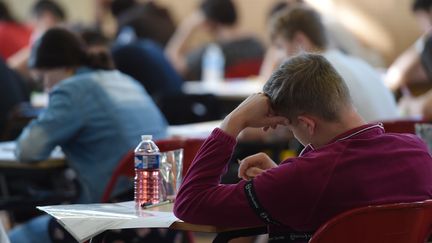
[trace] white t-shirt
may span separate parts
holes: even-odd
[[[400,117],[394,96],[391,92],[385,85],[377,71],[376,71],[369,65],[360,59],[346,55],[337,50],[326,50],[323,54],[345,81],[347,85],[355,107],[361,116],[368,122],[381,121],[395,119]]]

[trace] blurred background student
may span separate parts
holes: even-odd
[[[298,5],[279,13],[272,19],[270,28],[271,36],[274,45],[283,50],[288,58],[302,52],[312,52],[322,54],[334,67],[346,82],[353,100],[353,104],[362,117],[368,122],[379,121],[391,119],[395,119],[399,117],[395,99],[392,94],[384,84],[379,75],[370,65],[360,59],[347,55],[336,49],[328,47],[328,41],[326,31],[318,13],[309,7]]]
[[[176,70],[187,80],[201,80],[203,57],[208,45],[204,45],[187,51],[187,44],[193,33],[201,29],[205,29],[212,35],[215,43],[221,47],[225,61],[225,73],[228,73],[230,68],[241,63],[250,62],[254,70],[250,70],[250,74],[258,74],[260,65],[264,54],[264,48],[260,41],[253,34],[244,32],[237,22],[238,19],[236,7],[232,0],[203,0],[197,10],[186,18],[179,26],[167,46],[165,51]]]
[[[165,8],[157,4],[155,1],[139,2],[135,0],[113,0],[111,3],[111,11],[117,22],[117,36],[116,38],[118,42],[127,43],[132,41],[137,38],[142,39],[149,39],[159,44],[160,46],[165,47],[174,32],[176,27],[169,11]]]
[[[328,46],[329,48],[336,49],[344,53],[361,59],[365,61],[373,67],[383,67],[385,64],[381,55],[374,50],[366,46],[351,32],[339,22],[336,18],[329,14],[321,14],[322,23],[327,32]],[[264,78],[269,78],[272,72],[284,57],[284,54],[279,51],[274,45],[270,45],[267,50],[260,72],[260,76]],[[273,4],[266,16],[266,23],[269,28],[270,20],[280,12],[289,10],[292,7],[298,5],[308,5],[308,3],[302,0],[282,0]]]
[[[0,46],[0,57],[4,60],[6,60],[20,50],[28,45],[30,41],[31,32],[31,28],[23,24],[19,23],[9,10],[5,2],[0,2],[0,43],[2,43]]]
[[[140,134],[151,134],[156,139],[165,138],[167,122],[143,87],[135,80],[117,71],[98,55],[89,54],[80,38],[65,29],[59,28],[48,29],[34,44],[30,58],[29,65],[43,81],[45,89],[50,94],[48,107],[39,117],[26,127],[17,142],[16,154],[19,161],[29,163],[46,159],[55,146],[61,146],[68,160],[68,165],[76,171],[81,193],[77,202],[85,203],[99,202],[102,196],[103,191],[113,170],[122,157],[139,142]],[[9,233],[12,242],[50,242],[48,234],[48,223],[49,217],[45,215],[32,220],[28,223],[18,226]],[[124,185],[117,190],[125,190],[129,185]]]
[[[8,61],[8,65],[15,70],[20,73],[23,77],[30,78],[30,74],[27,65],[31,49],[31,45],[47,30],[51,28],[56,26],[60,26],[66,24],[67,17],[65,11],[62,6],[55,1],[49,0],[38,0],[32,5],[31,12],[31,18],[30,22],[32,27],[32,32],[29,45],[28,45],[21,49],[13,55],[9,57]]]
[[[428,0],[413,0],[411,8],[413,13],[419,27],[423,33],[422,36],[417,39],[417,41],[401,54],[391,65],[388,69],[388,72],[386,76],[386,83],[394,92],[408,84],[417,81],[425,81],[430,79],[426,73],[425,67],[422,63],[421,56],[425,48],[425,44],[430,37],[430,33],[432,25],[432,1]]]
[[[432,38],[431,34],[432,20],[432,1],[428,0],[414,0],[412,3],[412,10],[418,25],[423,33],[418,39],[393,62],[389,68],[385,79],[387,86],[391,88],[394,92],[399,92],[402,96],[400,100],[400,108],[406,116],[420,117],[425,120],[432,120],[432,90],[429,90],[432,86],[430,82],[432,79]],[[413,85],[420,86],[420,88],[411,90],[409,87]]]

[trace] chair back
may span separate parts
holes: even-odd
[[[348,242],[355,243],[425,243],[432,230],[432,199],[427,201],[408,203],[400,203],[384,205],[362,207],[345,212],[333,218],[319,228],[308,243],[344,243]]]
[[[262,59],[259,58],[255,59],[243,60],[227,67],[225,71],[225,78],[242,78],[251,76],[255,76],[259,75],[260,68],[262,63]]]
[[[161,152],[179,149],[183,148],[183,169],[182,173],[184,176],[199,149],[205,140],[196,138],[174,138],[172,139],[166,139],[155,141]],[[124,176],[130,178],[134,178],[134,151],[131,150],[123,157],[113,172],[111,177],[106,187],[101,202],[108,202],[115,186],[120,176]]]
[[[415,124],[420,123],[426,123],[426,121],[417,119],[407,119],[405,120],[391,120],[382,122],[383,125],[386,132],[393,133],[409,133],[414,134],[416,133],[415,128]]]

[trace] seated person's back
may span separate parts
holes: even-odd
[[[112,54],[116,67],[122,72],[131,76],[143,85],[150,95],[157,97],[169,95],[180,94],[183,80],[181,78],[168,61],[159,45],[150,40],[138,40],[127,44],[117,44],[112,49]]]
[[[78,39],[64,29],[50,29],[34,47],[29,66],[36,68],[43,78],[45,87],[50,90],[49,104],[45,112],[29,125],[23,132],[18,141],[17,155],[20,160],[29,162],[41,160],[47,158],[54,147],[59,144],[65,153],[70,167],[76,170],[81,189],[81,202],[98,202],[114,168],[124,154],[139,142],[140,134],[150,134],[156,138],[163,138],[166,134],[166,121],[144,89],[138,82],[119,72],[90,61]],[[59,52],[59,48],[68,51]],[[50,53],[64,53],[55,55]]]
[[[395,98],[388,88],[384,84],[382,79],[376,70],[364,61],[358,58],[344,54],[338,50],[334,49],[325,51],[323,54],[345,80],[350,91],[350,94],[359,113],[368,121],[380,121],[396,119],[400,117]]]
[[[170,13],[166,8],[153,1],[141,2],[134,0],[115,0],[111,2],[111,13],[116,17],[118,27],[117,40],[121,42],[127,42],[135,38],[140,39],[149,39],[157,43],[163,47],[167,44],[175,29],[175,25]]]

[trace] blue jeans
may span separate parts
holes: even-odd
[[[48,231],[48,226],[51,216],[47,215],[43,215],[35,218],[23,224],[19,225],[15,227],[10,231],[8,235],[11,243],[50,243],[51,241]]]

